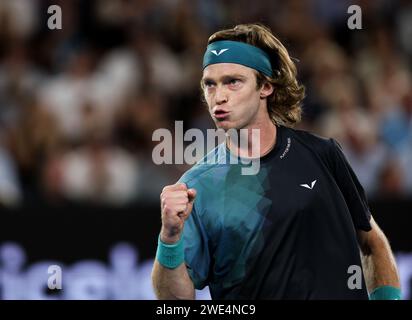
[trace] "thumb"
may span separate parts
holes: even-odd
[[[188,193],[189,202],[192,203],[193,203],[194,199],[195,201],[196,193],[197,193],[195,189],[190,189],[186,192]]]

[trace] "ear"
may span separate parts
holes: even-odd
[[[263,99],[267,98],[269,96],[273,93],[274,89],[273,85],[269,82],[265,81],[260,90],[260,98]]]

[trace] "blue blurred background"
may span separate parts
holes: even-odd
[[[307,89],[302,123],[297,127],[322,135],[336,138],[342,145],[348,159],[367,192],[372,212],[391,242],[400,268],[404,298],[411,298],[412,272],[412,155],[412,0],[365,0],[361,1],[293,0],[288,1],[202,0],[69,0],[0,0],[0,299],[153,299],[150,271],[160,224],[159,195],[164,185],[175,183],[189,165],[155,165],[152,160],[153,131],[159,128],[174,129],[174,121],[182,119],[185,128],[214,128],[200,97],[201,60],[209,35],[217,30],[241,23],[260,22],[270,27],[297,60],[299,77]],[[63,266],[63,290],[47,290],[47,266],[54,263]],[[348,7],[356,3],[362,10],[362,30],[352,30],[347,27]],[[52,5],[62,7],[62,30],[49,30],[47,9]],[[208,298],[207,290],[198,296]]]

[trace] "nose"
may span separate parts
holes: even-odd
[[[216,104],[219,105],[226,103],[228,100],[227,92],[224,87],[225,86],[217,86],[216,88],[215,99]]]

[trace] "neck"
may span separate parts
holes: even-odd
[[[234,155],[246,158],[255,158],[263,156],[273,149],[276,140],[277,132],[276,125],[271,121],[269,117],[264,117],[263,121],[257,121],[255,124],[243,129],[237,130],[235,135],[233,131],[228,133],[226,143],[229,149]]]

